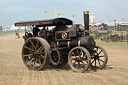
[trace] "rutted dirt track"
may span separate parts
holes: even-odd
[[[90,70],[84,73],[76,73],[72,71],[68,65],[64,67],[61,69],[56,69],[49,67],[47,69],[40,71],[36,71],[28,70],[22,62],[21,53],[22,46],[24,42],[22,38],[18,39],[16,39],[14,38],[14,34],[10,34],[6,35],[0,36],[0,85],[104,85],[102,84],[109,85],[128,85],[128,45],[122,46],[110,46],[106,44],[101,43],[103,44],[101,46],[105,48],[108,53],[109,57],[108,63],[106,68],[102,70]]]

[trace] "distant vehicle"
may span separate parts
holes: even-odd
[[[128,22],[124,22],[120,23],[117,23],[116,30],[117,31],[128,31]]]
[[[110,40],[114,42],[120,42],[127,39],[126,36],[125,31],[111,31],[111,32],[101,38],[102,42],[103,41],[109,42]]]

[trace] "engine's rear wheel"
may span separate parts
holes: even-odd
[[[97,46],[94,48],[94,52],[92,57],[91,58],[91,67],[94,68],[102,69],[103,68],[106,66],[108,60],[108,56],[107,53],[104,48],[100,47],[101,46]]]
[[[45,68],[49,63],[49,57],[48,57],[50,53],[49,51],[50,47],[49,47],[47,42],[43,38],[33,37],[35,38],[31,38],[26,41],[22,49],[22,58],[25,65],[28,69],[36,70],[40,70]]]
[[[91,60],[90,55],[88,51],[89,50],[87,50],[83,47],[76,47],[74,48],[69,52],[68,59],[69,64],[72,70],[78,72],[85,72],[87,69],[88,71],[88,69],[90,65]]]

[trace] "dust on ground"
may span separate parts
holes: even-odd
[[[101,41],[99,40],[97,40],[97,44],[105,48],[108,54],[108,62],[106,68],[105,68],[101,70],[90,70],[84,73],[76,73],[72,71],[68,65],[67,65],[61,69],[56,69],[49,67],[47,69],[40,71],[38,71],[28,70],[25,66],[22,61],[21,53],[22,47],[24,42],[22,38],[16,39],[14,38],[14,34],[6,34],[8,35],[4,35],[0,36],[0,85],[104,85],[128,85],[128,45],[122,45],[124,46],[116,45],[118,46],[114,45],[115,46],[105,43],[107,42],[101,43]],[[22,36],[23,34],[24,33],[19,34]]]

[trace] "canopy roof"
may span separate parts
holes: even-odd
[[[17,22],[16,21],[15,26],[24,26],[37,25],[41,27],[42,26],[56,26],[59,21],[60,21],[65,25],[71,25],[72,23],[72,21],[66,18],[55,18],[53,19],[46,19],[38,20],[24,21]]]

